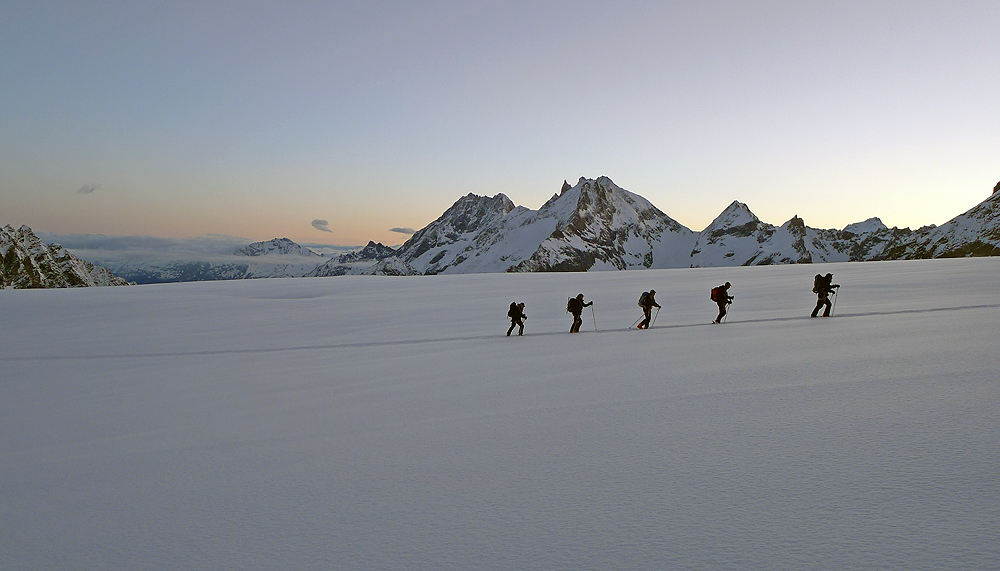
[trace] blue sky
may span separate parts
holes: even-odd
[[[407,237],[390,228],[422,228],[466,193],[507,195],[517,204],[536,209],[567,180],[606,175],[696,231],[702,229],[733,200],[744,202],[762,219],[777,225],[798,214],[812,227],[838,228],[877,215],[889,226],[939,224],[984,200],[1000,177],[1000,74],[996,73],[1000,3],[991,1],[821,2],[786,1],[554,2],[54,1],[0,3],[0,224],[28,225],[41,232],[178,237],[224,234],[259,240],[285,236],[297,241],[341,244],[400,243]]]

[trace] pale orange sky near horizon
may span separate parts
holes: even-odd
[[[1000,20],[1000,3],[981,1],[933,2],[691,2],[554,2],[528,6],[510,2],[241,2],[74,2],[10,3],[0,7],[0,100],[0,224],[27,225],[40,232],[179,237],[225,234],[256,241],[285,236],[299,242],[357,245],[373,240],[396,245],[407,238],[390,227],[423,228],[463,195],[504,193],[519,205],[537,210],[566,180],[607,176],[693,230],[701,230],[733,200],[744,202],[765,222],[781,224],[796,214],[816,228],[838,228],[878,215],[888,226],[911,227],[943,223],[987,198],[1000,176],[1000,112],[994,23]],[[311,225],[316,219],[329,221],[327,233]]]

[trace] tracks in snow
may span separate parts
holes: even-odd
[[[496,339],[505,336],[501,333],[487,335],[395,340],[264,348],[231,349],[123,354],[69,355],[9,357],[0,357],[0,362],[53,361],[80,360],[145,359],[166,357],[232,355],[279,353],[297,351],[329,350],[374,347],[385,347]],[[874,317],[894,315],[977,310],[1000,308],[1000,304],[983,304],[948,307],[850,313],[841,313],[833,316],[837,319]],[[798,321],[811,319],[808,315],[798,316],[730,321],[722,325],[735,326],[745,324]],[[710,322],[697,324],[678,324],[654,326],[650,330],[663,330],[710,326]],[[583,335],[612,333],[630,331],[632,328],[610,328],[597,331],[583,331]],[[553,332],[531,333],[527,337],[553,336],[568,334],[565,330]]]

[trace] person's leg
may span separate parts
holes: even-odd
[[[721,321],[726,314],[726,304],[722,303],[717,304],[719,308],[719,312],[718,316],[715,321],[717,323],[721,323]]]
[[[811,317],[816,317],[820,309],[823,307],[824,303],[824,299],[821,297],[819,297],[816,305],[814,309],[811,314]]]
[[[517,322],[517,321],[512,319],[511,325],[506,334],[509,337],[514,328]]]
[[[831,310],[832,306],[832,302],[831,302],[828,297],[824,302],[825,306],[825,310],[823,316],[825,317],[829,317],[830,315]]]

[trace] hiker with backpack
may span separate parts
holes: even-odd
[[[711,300],[717,303],[719,310],[718,316],[713,323],[720,324],[727,313],[727,306],[733,301],[734,297],[727,294],[731,285],[729,281],[724,284],[711,289]]]
[[[810,317],[815,318],[821,308],[825,306],[824,317],[830,317],[832,305],[828,295],[835,292],[840,286],[839,284],[832,284],[833,275],[829,273],[824,276],[817,274],[814,279],[814,284],[813,293],[818,294],[818,300],[816,306],[812,312]]]
[[[515,326],[519,326],[518,336],[523,335],[524,324],[523,321],[528,317],[523,312],[526,303],[518,303],[512,302],[507,316],[511,319],[511,324],[506,334],[509,337]]]
[[[644,320],[636,327],[639,329],[648,329],[650,325],[652,309],[655,306],[658,310],[661,306],[655,301],[656,290],[652,289],[647,292],[643,292],[637,304],[642,308],[644,315]]]
[[[584,303],[584,294],[580,293],[574,298],[570,298],[567,303],[567,312],[569,312],[573,315],[574,319],[569,333],[579,332],[580,327],[582,324],[582,312],[584,307],[593,306],[593,301]]]

